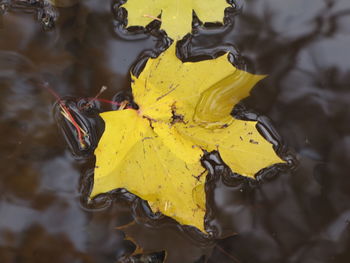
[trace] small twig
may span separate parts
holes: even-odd
[[[129,102],[125,100],[123,101],[122,101],[118,110],[122,110],[126,108],[126,107]]]
[[[74,123],[70,117],[69,114],[69,112],[67,112],[66,108],[62,107],[62,105],[60,105],[61,109],[61,114],[70,122],[74,125]],[[84,136],[88,136],[87,132],[84,130],[79,126],[78,127],[80,131],[81,131]]]
[[[149,18],[154,19],[152,20],[156,20],[160,22],[161,22],[163,21],[159,18],[151,15],[145,14],[142,16]]]
[[[107,88],[106,86],[102,86],[100,90],[96,95],[96,96],[91,99],[89,99],[89,102],[83,107],[84,109],[88,107],[91,107],[92,106],[91,103],[96,100],[99,100],[97,99],[105,90],[106,92]]]
[[[78,123],[75,120],[69,110],[64,103],[58,94],[53,90],[49,87],[47,83],[45,83],[41,86],[50,92],[57,100],[59,104],[61,109],[60,113],[74,126],[77,132],[78,138],[80,145],[84,150],[86,147],[85,140],[84,142],[83,136],[84,134],[84,137],[88,137],[88,133],[80,127]]]
[[[121,103],[112,101],[111,100],[103,99],[96,98],[95,100],[98,101],[114,105],[119,106],[121,105]],[[93,99],[92,97],[91,99]]]
[[[75,120],[71,114],[69,110],[64,104],[60,103],[61,110],[61,114],[68,120],[71,122],[71,123],[75,128],[77,132],[79,142],[81,147],[84,149],[86,148],[85,142],[83,138],[83,133],[85,138],[86,137],[88,136],[87,132],[83,130]]]

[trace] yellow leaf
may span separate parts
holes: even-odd
[[[205,199],[204,195],[199,198],[191,192],[199,185],[203,186],[205,179],[204,170],[199,161],[203,152],[198,148],[193,148],[189,141],[179,136],[175,130],[167,131],[164,123],[153,123],[154,131],[150,125],[150,121],[140,115],[135,110],[127,109],[127,110],[108,112],[101,114],[106,124],[105,131],[95,152],[97,158],[94,179],[94,186],[92,196],[118,188],[125,188],[132,193],[148,201],[154,212],[160,211],[165,214],[184,224],[193,225],[202,230],[205,228],[203,220],[205,212],[204,207]]]
[[[272,164],[284,162],[272,151],[272,145],[260,135],[256,128],[256,122],[252,121],[248,121],[236,120],[232,118],[232,122],[228,127],[208,128],[204,128],[199,126],[189,125],[178,125],[177,129],[180,134],[184,137],[192,140],[193,143],[208,151],[218,150],[223,161],[235,172],[244,176],[253,178],[262,168],[271,166]]]
[[[192,30],[192,13],[195,12],[201,21],[206,22],[223,22],[224,14],[224,9],[230,6],[226,0],[213,0],[209,1],[197,0],[128,0],[122,7],[126,8],[128,12],[128,26],[141,26],[145,27],[147,25],[160,15],[161,17],[161,28],[165,30],[168,36],[176,40],[180,39]]]
[[[255,84],[265,76],[261,75],[254,75],[237,69],[230,64],[226,54],[216,59],[202,61],[194,63],[189,62],[184,63],[176,57],[175,48],[174,43],[166,52],[162,54],[156,59],[149,60],[139,78],[133,77],[133,93],[135,100],[138,104],[143,115],[159,120],[167,122],[171,122],[172,116],[172,111],[176,111],[176,114],[184,116],[184,122],[193,121],[202,125],[222,125],[230,123],[233,120],[230,114],[234,105],[243,98],[248,96],[250,91]]]
[[[195,110],[194,121],[203,125],[223,125],[232,120],[230,113],[232,112],[232,107],[241,100],[249,95],[250,90],[257,82],[265,77],[264,75],[253,75],[240,70],[230,75],[216,83],[202,94],[198,102]]]
[[[230,116],[230,112],[235,104],[248,94],[253,85],[263,77],[254,75],[237,69],[232,66],[225,55],[215,59],[193,63],[189,62],[183,63],[175,56],[175,43],[156,59],[150,59],[138,78],[133,76],[132,90],[135,102],[139,105],[139,110],[130,109],[101,113],[106,125],[105,131],[95,151],[96,159],[95,178],[92,196],[118,188],[124,188],[149,202],[153,212],[159,211],[183,224],[194,226],[204,232],[205,200],[204,188],[206,173],[200,162],[204,150],[209,151],[218,150],[223,160],[233,171],[245,176],[252,177],[262,169],[274,164],[284,162],[275,153],[271,144],[264,139],[255,128],[256,122],[237,120]]]

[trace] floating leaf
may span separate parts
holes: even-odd
[[[133,76],[132,90],[135,101],[139,106],[138,110],[130,109],[101,113],[106,125],[105,131],[95,151],[96,163],[94,185],[91,197],[118,188],[124,188],[147,201],[154,212],[158,211],[173,218],[182,224],[194,226],[205,232],[204,219],[206,209],[204,185],[207,174],[200,161],[204,151],[218,150],[224,162],[235,172],[248,177],[252,177],[263,168],[283,162],[275,153],[271,144],[264,139],[255,128],[257,122],[237,120],[230,115],[230,111],[236,103],[248,94],[250,90],[262,77],[239,70],[232,66],[225,55],[218,58],[194,63],[190,62],[183,63],[175,56],[175,43],[156,59],[150,59],[138,78]]]
[[[203,221],[205,210],[204,211],[205,195],[201,196],[201,200],[194,200],[192,193],[193,189],[200,185],[204,185],[205,176],[199,177],[205,171],[199,161],[203,152],[198,148],[192,148],[189,141],[183,139],[174,131],[170,131],[166,137],[170,140],[166,140],[157,133],[158,129],[165,132],[167,124],[163,123],[153,123],[156,127],[152,129],[150,121],[133,109],[102,113],[106,126],[105,131],[95,152],[97,158],[96,163],[93,192],[91,196],[118,188],[124,188],[136,195],[148,201],[153,211],[160,211],[184,224],[193,224],[200,229],[204,229]],[[175,146],[176,150],[170,147]]]
[[[184,0],[180,1],[168,0],[128,0],[122,7],[126,8],[128,12],[128,26],[142,26],[144,27],[154,20],[159,16],[161,16],[161,28],[165,30],[168,36],[176,40],[180,39],[192,30],[192,20],[193,10],[202,22],[217,22],[222,23],[224,16],[224,9],[230,6],[226,0],[213,0],[209,1],[195,0]]]

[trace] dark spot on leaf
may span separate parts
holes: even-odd
[[[198,176],[192,175],[192,176],[198,180],[199,182],[201,177],[206,171],[206,170],[202,171]]]
[[[186,123],[184,120],[184,116],[180,114],[177,114],[176,111],[176,107],[175,102],[171,107],[171,109],[172,115],[170,124],[173,125],[176,123],[183,123],[187,124]]]
[[[252,139],[250,139],[249,142],[253,144],[260,144],[258,142]]]

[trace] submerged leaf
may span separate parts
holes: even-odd
[[[194,226],[205,232],[204,219],[206,210],[204,185],[207,174],[200,161],[204,151],[218,150],[223,160],[235,173],[254,178],[255,174],[264,168],[283,161],[275,153],[271,144],[264,139],[255,128],[256,122],[237,120],[230,115],[233,106],[240,100],[249,94],[250,89],[264,76],[258,76],[239,70],[232,66],[225,55],[215,59],[193,63],[189,62],[183,63],[175,56],[175,44],[155,59],[150,59],[138,78],[133,76],[132,92],[140,110],[129,109],[104,113],[100,114],[106,123],[106,129],[95,152],[96,158],[95,178],[92,196],[118,188],[124,188],[146,200],[154,212],[159,211],[183,224]]]
[[[179,1],[169,0],[128,0],[122,7],[126,8],[128,12],[128,26],[142,26],[144,27],[154,20],[159,16],[161,16],[161,28],[165,30],[168,36],[176,40],[180,39],[192,30],[192,13],[195,12],[201,21],[206,22],[217,22],[222,23],[224,16],[224,9],[230,6],[226,0],[213,0],[209,1],[193,0],[183,0]]]
[[[137,247],[133,254],[133,255],[146,254],[157,251],[157,252],[164,251],[165,253],[165,257],[164,262],[169,263],[191,263],[196,262],[204,255],[209,257],[215,244],[211,242],[201,242],[201,246],[198,246],[198,241],[192,240],[182,232],[178,231],[176,227],[167,225],[161,225],[156,228],[150,227],[139,223],[134,222],[117,228],[126,234],[126,240],[132,241]],[[179,253],[179,251],[185,251],[185,253]]]

